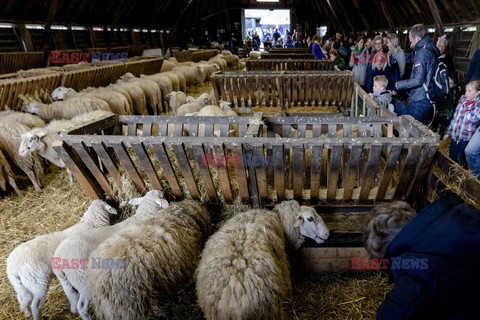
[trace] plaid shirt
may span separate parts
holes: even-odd
[[[456,109],[452,120],[450,124],[447,132],[450,137],[455,141],[469,141],[475,132],[479,122],[480,118],[480,96],[477,96],[474,101],[469,101],[467,102],[465,97],[459,104]]]

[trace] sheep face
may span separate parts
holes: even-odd
[[[20,156],[25,157],[29,155],[30,153],[44,150],[45,148],[45,144],[41,141],[42,137],[46,134],[43,132],[38,132],[36,133],[28,132],[18,136],[21,140],[20,145],[18,152]]]
[[[329,236],[329,230],[323,220],[316,212],[313,208],[305,206],[301,206],[297,215],[297,219],[294,227],[300,227],[300,234],[304,236],[312,239],[320,244],[325,242]]]
[[[129,204],[134,205],[138,205],[143,201],[148,198],[149,199],[155,199],[155,202],[162,208],[166,208],[170,205],[169,204],[167,200],[163,199],[163,192],[162,192],[158,190],[152,190],[147,192],[147,194],[143,197],[138,198],[134,198],[129,201]]]
[[[68,88],[61,86],[59,87],[58,87],[52,92],[51,96],[53,100],[65,100],[66,96],[70,93],[73,93],[75,90],[71,88]]]
[[[25,113],[38,114],[39,112],[39,108],[36,103],[32,101],[28,105],[24,106],[23,111],[27,112]]]
[[[231,102],[225,101],[220,101],[219,108],[223,111],[225,112],[233,110],[231,108]]]

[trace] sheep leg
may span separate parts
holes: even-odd
[[[69,179],[69,186],[72,186],[73,184],[73,176],[71,171],[67,168],[66,168]]]
[[[33,297],[32,293],[22,284],[20,277],[16,276],[10,279],[13,286],[17,294],[17,299],[20,305],[20,310],[24,313],[26,317],[30,317],[32,315],[31,311],[29,307]]]
[[[38,295],[34,295],[34,297],[31,306],[32,315],[34,319],[35,320],[41,320],[41,310],[43,306],[46,299],[46,296],[47,292],[42,293],[44,294]]]
[[[15,191],[20,198],[23,198],[23,195],[20,190],[16,184],[15,180],[10,176],[7,177],[9,178],[7,178],[10,185]]]
[[[62,287],[70,303],[71,311],[72,313],[76,314],[77,312],[77,307],[76,309],[79,299],[79,294],[77,290],[72,286],[66,277],[64,272],[60,270],[59,271],[59,272],[54,271],[56,275],[59,280]]]
[[[34,172],[30,170],[24,170],[28,177],[31,181],[34,186],[35,190],[37,191],[41,190],[40,184],[39,184],[37,180]]]
[[[88,313],[88,309],[90,301],[90,299],[83,294],[81,294],[79,300],[78,299],[77,309],[82,319],[83,320],[91,320],[91,318],[89,314]]]

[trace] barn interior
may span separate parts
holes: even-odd
[[[448,52],[453,59],[459,86],[463,85],[471,58],[480,46],[480,6],[477,1],[355,0],[211,0],[91,1],[80,0],[0,1],[0,111],[25,112],[30,104],[53,105],[52,92],[61,85],[88,95],[94,88],[119,93],[119,83],[137,83],[143,98],[136,100],[130,91],[125,94],[126,110],[110,108],[114,114],[74,124],[56,135],[54,149],[75,178],[70,184],[68,171],[39,157],[43,167],[38,191],[1,142],[0,147],[13,174],[2,168],[6,179],[0,189],[0,305],[0,319],[25,319],[6,273],[7,258],[14,248],[38,236],[62,230],[77,223],[93,199],[105,199],[118,208],[116,222],[131,216],[136,209],[127,202],[151,189],[162,189],[166,199],[173,202],[191,197],[207,206],[217,228],[231,217],[250,208],[271,208],[282,200],[296,200],[315,209],[330,228],[330,239],[322,245],[308,239],[301,250],[291,255],[292,288],[283,304],[284,319],[375,319],[377,309],[393,286],[385,273],[366,264],[359,270],[352,270],[352,257],[367,257],[361,238],[366,216],[377,203],[406,199],[418,212],[446,192],[454,192],[474,207],[480,208],[480,183],[471,172],[461,167],[448,157],[449,144],[426,126],[407,118],[397,117],[386,108],[379,106],[353,78],[351,71],[330,71],[331,62],[314,60],[310,49],[266,49],[264,33],[257,52],[250,41],[255,32],[282,30],[282,34],[298,34],[302,41],[317,34],[327,39],[338,33],[354,39],[358,36],[369,37],[385,33],[396,33],[403,51],[411,53],[408,31],[415,23],[424,23],[432,40],[447,35]],[[193,274],[190,284],[153,306],[149,319],[205,319],[196,298],[195,281]],[[167,95],[170,91],[182,91],[196,100],[207,93],[211,104],[220,106],[220,100],[229,101],[238,116],[196,117],[177,113]],[[80,315],[71,313],[69,302],[58,280],[53,278],[42,312],[42,319],[81,319]],[[172,72],[172,68],[204,64],[217,58],[221,60],[202,81],[177,79],[168,89],[162,88],[162,73]],[[283,158],[282,166],[259,167],[252,164],[239,167],[227,159],[244,159],[245,155],[260,158]],[[205,155],[222,155],[224,160],[204,166]],[[147,81],[155,87],[155,92],[148,91]],[[9,176],[15,181],[18,191],[9,182]]]

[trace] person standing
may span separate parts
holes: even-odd
[[[403,79],[403,77],[405,73],[405,65],[406,63],[405,54],[401,47],[400,47],[398,35],[394,33],[390,33],[387,37],[387,41],[388,51],[389,55],[392,56],[398,65],[399,71],[399,79]]]
[[[314,59],[325,59],[326,57],[321,47],[322,38],[317,34],[316,34],[312,37],[311,48],[312,52],[314,55]]]
[[[422,123],[427,123],[429,117],[433,111],[433,105],[428,96],[427,90],[433,83],[433,78],[437,65],[437,58],[439,54],[438,50],[430,38],[427,34],[427,30],[423,24],[417,24],[411,28],[409,33],[410,47],[414,50],[413,65],[410,79],[398,81],[395,85],[392,94],[396,94],[396,91],[407,90],[409,96],[407,101],[408,107],[399,102],[395,104],[395,114],[402,115],[406,114],[410,115]]]
[[[368,55],[367,50],[364,44],[364,38],[360,36],[357,40],[358,41],[352,51],[350,60],[349,64],[352,69],[354,76],[355,81],[361,86],[364,87],[366,82],[366,71],[368,63]]]
[[[442,62],[446,65],[449,78],[456,78],[456,72],[454,64],[453,59],[449,53],[446,50],[448,43],[447,39],[442,37],[440,38],[439,38],[436,45],[439,51],[440,55],[438,58],[438,63]]]
[[[480,49],[477,49],[474,54],[471,60],[470,61],[469,66],[467,70],[465,81],[465,83],[469,83],[472,80],[480,80]]]
[[[466,147],[476,130],[480,119],[480,80],[474,80],[467,84],[466,89],[465,96],[458,105],[455,111],[454,115],[447,132],[443,138],[444,141],[451,137],[449,156],[452,159],[462,166],[467,167],[467,162],[465,152]]]

